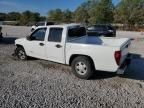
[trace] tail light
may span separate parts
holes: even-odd
[[[121,51],[115,51],[115,56],[114,54],[117,65],[120,65],[121,55]]]

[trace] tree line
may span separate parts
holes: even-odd
[[[31,25],[36,23],[37,22],[46,20],[46,17],[44,16],[40,16],[40,13],[37,12],[25,11],[21,13],[17,12],[4,13],[0,13],[0,21],[17,21],[18,23],[16,24],[21,25]]]
[[[89,24],[103,23],[107,23],[109,24],[113,23],[117,23],[125,25],[129,28],[130,28],[137,25],[143,25],[144,23],[144,0],[122,0],[115,6],[112,2],[112,0],[87,0],[87,1],[83,3],[74,11],[70,11],[69,9],[63,10],[60,9],[50,10],[47,17],[40,16],[40,14],[39,13],[35,13],[28,11],[22,12],[24,13],[12,12],[7,14],[1,13],[0,14],[0,20],[10,20],[19,21],[20,23],[20,25],[24,25],[28,23],[29,22],[36,22],[44,20],[53,21],[57,23],[69,23],[73,22]]]
[[[112,0],[87,0],[87,1],[83,3],[73,12],[69,11],[71,10],[66,10],[62,11],[61,9],[57,9],[49,11],[47,19],[52,20],[56,22],[75,22],[89,24],[115,24],[124,25],[122,26],[126,29],[135,29],[136,26],[143,27],[144,23],[144,0],[122,0],[115,6],[112,2]]]

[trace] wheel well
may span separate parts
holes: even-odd
[[[15,46],[25,48],[21,45],[18,44]]]
[[[82,55],[76,54],[71,56],[69,61],[69,65],[71,65],[72,61],[77,57],[80,56],[84,56],[90,59],[91,62],[95,69],[95,67],[94,63],[91,57],[86,55]]]
[[[18,44],[16,44],[17,48],[23,48],[26,54],[27,56],[27,54],[23,46]],[[16,51],[16,50],[15,49],[15,51]]]

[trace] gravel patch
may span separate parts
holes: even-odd
[[[15,48],[14,43],[15,38],[23,37],[27,33],[30,28],[24,27],[15,27],[16,28],[12,29],[13,27],[5,27],[4,30],[14,34],[7,36],[0,44],[0,108],[60,108],[118,108],[143,108],[144,104],[144,49],[144,39],[134,40],[131,47],[130,52],[134,54],[134,58],[131,64],[126,71],[124,75],[118,76],[112,73],[102,72],[96,72],[91,80],[83,80],[76,77],[72,74],[70,67],[59,64],[54,63],[47,61],[35,59],[31,59],[27,61],[21,61],[11,56]],[[123,31],[122,36],[125,33],[125,37],[127,37],[127,33],[124,32]],[[17,31],[18,28],[19,33],[13,31]],[[21,32],[26,30],[27,28],[26,32]]]

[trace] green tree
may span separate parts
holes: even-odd
[[[29,20],[31,22],[36,22],[40,21],[40,14],[38,13],[31,13]]]
[[[21,25],[26,25],[29,21],[29,20],[31,13],[30,11],[27,11],[23,12],[20,18],[20,21]]]
[[[6,19],[6,20],[11,21],[18,21],[20,18],[21,14],[18,12],[11,12],[7,14]]]
[[[75,22],[80,23],[86,23],[84,22],[88,21],[89,17],[88,10],[87,10],[82,6],[81,6],[77,8],[75,12],[75,17],[74,18]]]
[[[63,13],[63,22],[68,23],[72,22],[73,14],[70,10],[66,9],[68,10],[64,10]]]
[[[90,16],[90,22],[93,23],[112,23],[114,19],[113,15],[114,7],[112,3],[112,0],[102,0],[95,2],[95,3],[90,10],[89,14]]]
[[[4,21],[6,18],[7,14],[4,13],[0,13],[0,21]]]
[[[46,19],[46,16],[40,16],[40,21],[46,21],[47,17]]]
[[[121,1],[117,6],[115,12],[115,22],[122,23],[126,25],[128,25],[128,26],[130,30],[135,24],[143,24],[144,22],[144,0],[121,0]]]
[[[27,11],[23,12],[20,18],[20,23],[21,25],[25,25],[29,23],[35,23],[39,21],[40,21],[40,14],[39,13],[35,13],[30,11]]]
[[[59,23],[61,23],[63,20],[63,13],[61,9],[56,9],[54,10],[50,10],[48,13],[48,20],[53,21]]]

